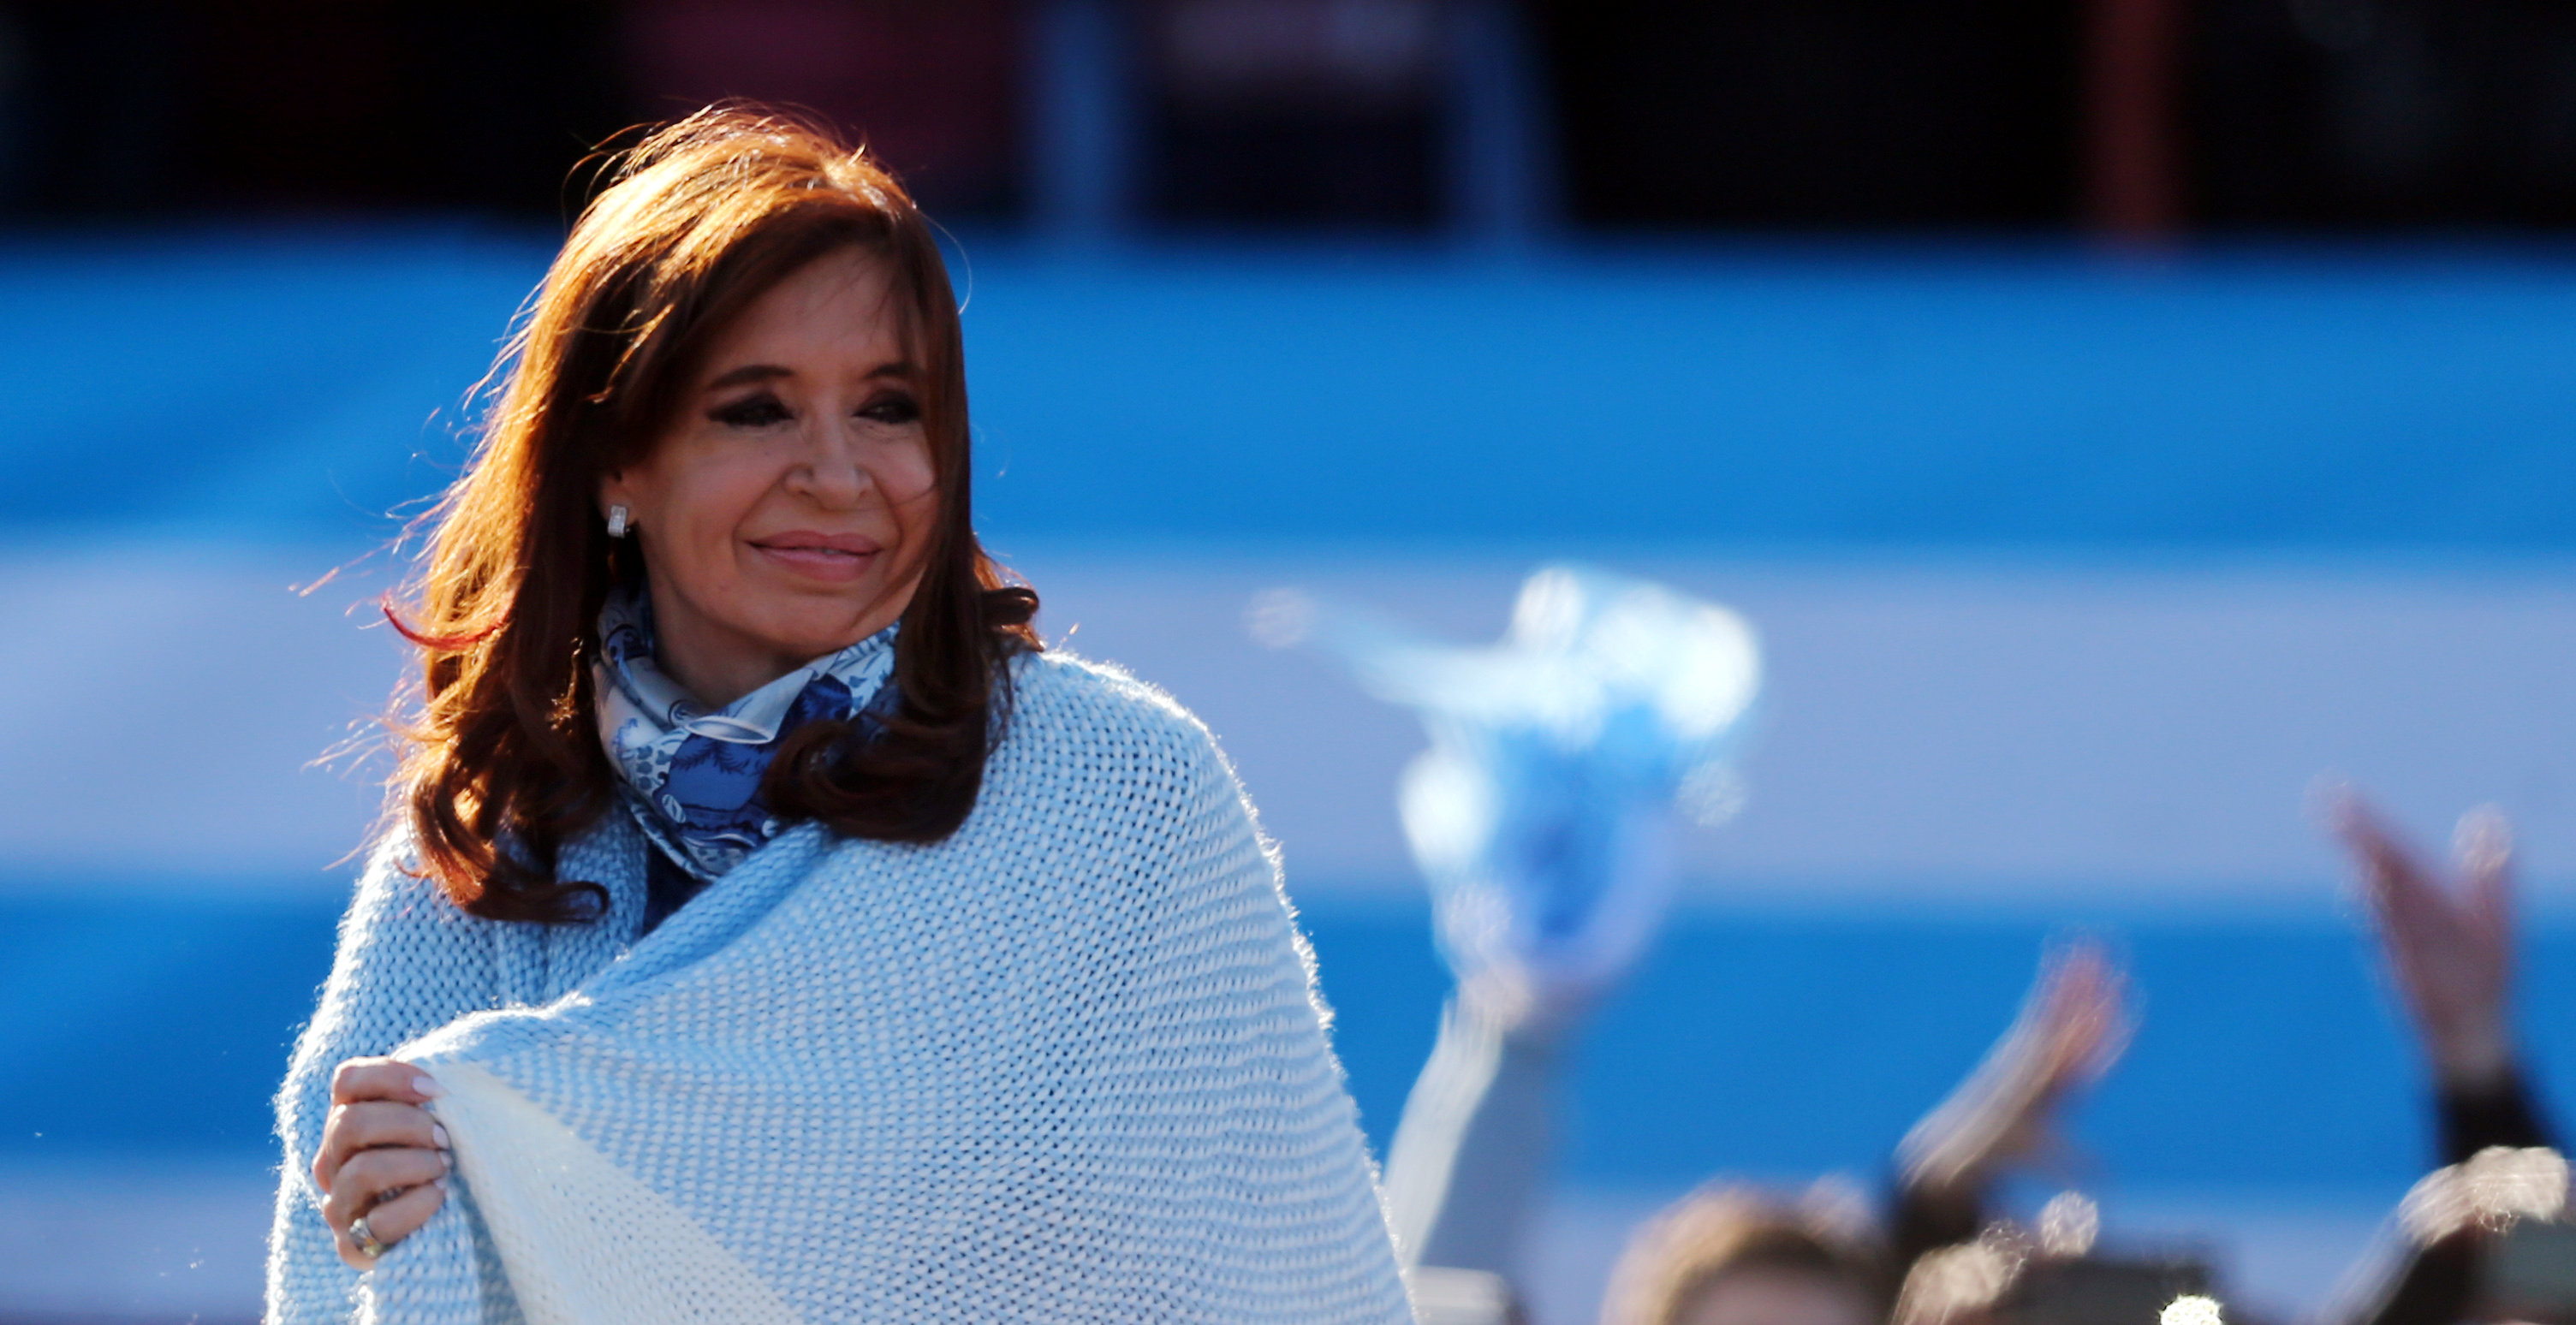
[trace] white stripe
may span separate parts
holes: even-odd
[[[1762,632],[1771,682],[1764,720],[1743,762],[1747,808],[1722,829],[1687,835],[1683,869],[1705,896],[1956,900],[2131,901],[2206,909],[2332,905],[2341,865],[2302,813],[2302,790],[2317,773],[2338,769],[2381,795],[2432,846],[2459,810],[2491,800],[2514,815],[2537,906],[2576,905],[2576,576],[2563,567],[2033,566],[1852,560],[1799,563],[1628,556],[1611,563],[1740,610]],[[300,600],[285,587],[336,562],[329,552],[243,552],[179,546],[0,556],[0,859],[0,884],[53,872],[132,877],[259,873],[341,887],[326,865],[358,843],[379,802],[371,781],[306,765],[381,704],[407,663],[389,630],[367,630],[373,587],[337,584]],[[1353,882],[1410,889],[1413,873],[1393,806],[1399,773],[1424,742],[1410,715],[1369,698],[1326,659],[1260,647],[1241,626],[1246,605],[1263,588],[1300,584],[1384,609],[1461,642],[1497,638],[1528,559],[1195,557],[1186,564],[1067,551],[1018,559],[1045,597],[1043,633],[1150,678],[1206,718],[1237,762],[1300,892]]]

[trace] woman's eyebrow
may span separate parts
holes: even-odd
[[[758,382],[793,376],[793,371],[783,366],[767,364],[749,364],[731,369],[708,382],[705,389],[716,390]]]
[[[710,391],[718,391],[748,384],[795,376],[793,369],[779,365],[754,363],[733,368],[710,380],[703,389]],[[909,361],[893,361],[876,367],[867,374],[870,378],[892,378],[909,382],[918,381],[922,375],[918,367]]]

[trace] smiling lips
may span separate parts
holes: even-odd
[[[870,568],[883,546],[875,540],[856,534],[827,534],[800,530],[749,540],[749,545],[760,553],[764,559],[805,577],[837,582],[856,579]]]

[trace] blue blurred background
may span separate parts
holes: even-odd
[[[1283,845],[1366,1127],[1384,1147],[1446,992],[1390,801],[1419,733],[1310,658],[1260,649],[1242,613],[1268,587],[1320,588],[1470,640],[1499,630],[1517,577],[1542,559],[1589,558],[1736,605],[1763,631],[1772,690],[1742,816],[1693,840],[1672,930],[1583,1044],[1537,1294],[1542,1321],[1579,1321],[1627,1224],[1707,1175],[1878,1180],[1889,1148],[2007,1022],[2044,939],[2078,925],[2113,937],[2146,996],[2135,1049],[2076,1118],[2068,1170],[2129,1244],[2202,1246],[2281,1315],[2323,1302],[2429,1155],[2423,1080],[2301,799],[2319,772],[2356,777],[2430,843],[2468,805],[2505,805],[2528,843],[2526,1030],[2544,1096],[2576,1067],[2576,449],[2576,26],[2555,6],[2350,0],[1740,0],[1189,0],[91,4],[0,6],[0,797],[0,1321],[253,1319],[272,1165],[266,1098],[322,976],[383,761],[310,765],[381,711],[403,667],[370,606],[401,568],[386,544],[469,455],[470,393],[584,193],[583,155],[617,127],[731,94],[797,102],[866,136],[948,224],[967,326],[985,537],[1041,588],[1049,639],[1130,665],[1209,719]]]

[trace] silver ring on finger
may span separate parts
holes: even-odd
[[[361,1253],[370,1259],[381,1258],[390,1245],[380,1241],[372,1232],[365,1213],[352,1219],[347,1230],[353,1243]]]

